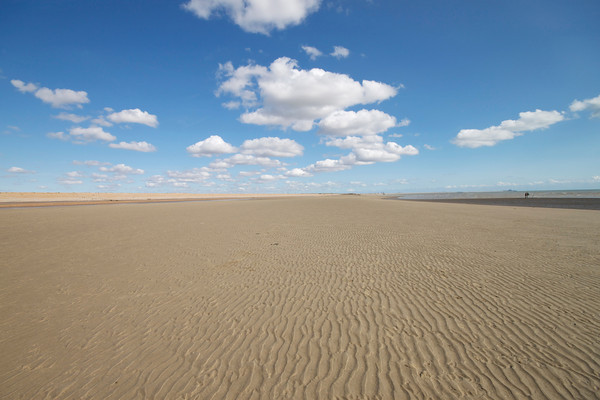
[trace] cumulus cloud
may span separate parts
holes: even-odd
[[[405,155],[416,155],[420,152],[412,145],[402,146],[394,142],[385,142],[381,136],[375,135],[362,137],[352,136],[343,139],[339,138],[330,140],[325,144],[328,146],[333,146],[345,149],[352,149],[352,152],[347,157],[344,164],[352,165],[379,162],[393,162],[398,160]]]
[[[290,139],[283,139],[276,137],[262,137],[264,138],[253,139],[244,141],[241,147],[241,154],[248,154],[265,157],[289,157],[302,156],[304,148],[298,143]]]
[[[241,115],[240,120],[249,124],[277,126],[284,128],[290,127],[297,131],[307,131],[313,128],[315,121],[352,106],[380,102],[396,95],[396,88],[380,82],[365,80],[359,82],[344,74],[335,73],[316,68],[309,70],[299,69],[296,61],[283,56],[275,61],[268,67],[253,65],[243,66],[236,69],[229,63],[220,66],[220,76],[226,78],[219,87],[216,95],[229,94],[239,98],[246,107],[256,107]]]
[[[321,0],[190,0],[183,4],[183,8],[193,13],[199,18],[208,19],[214,14],[225,13],[239,26],[246,32],[268,34],[275,29],[282,30],[289,26],[299,25],[309,14],[318,10]]]
[[[123,110],[119,112],[114,112],[108,115],[107,119],[114,123],[136,123],[146,125],[154,128],[158,126],[157,116],[141,110],[137,108],[135,109],[129,109]]]
[[[24,93],[28,93],[35,92],[38,88],[38,86],[32,83],[26,83],[20,80],[17,80],[13,79],[12,81],[11,79],[11,84],[15,87],[21,92]]]
[[[27,84],[20,80],[11,80],[11,84],[17,88],[21,93],[34,93],[34,96],[56,108],[68,108],[73,105],[80,107],[82,104],[89,103],[89,100],[85,91],[76,91],[69,89],[54,89],[54,90],[44,87],[38,88],[38,86],[32,83],[27,83]]]
[[[107,142],[116,140],[116,137],[109,133],[104,131],[101,127],[95,126],[91,126],[87,128],[75,127],[69,130],[70,138],[78,142],[90,142],[98,140],[107,141]]]
[[[237,151],[235,147],[228,143],[223,140],[219,135],[213,135],[208,138],[187,147],[186,150],[194,157],[200,157],[205,156],[209,157],[218,154],[222,154],[233,153]]]
[[[90,160],[82,161],[74,160],[73,163],[75,165],[97,166],[111,165],[107,162],[102,162],[95,160]]]
[[[62,177],[57,179],[57,180],[60,184],[67,185],[76,185],[83,184],[83,181],[79,179],[75,179],[67,177]]]
[[[285,171],[285,175],[289,177],[307,177],[312,176],[312,174],[305,170],[301,168],[294,168],[290,170],[286,172]]]
[[[343,160],[324,159],[326,160],[321,160],[314,163],[305,168],[304,167],[304,171],[310,174],[326,172],[335,172],[345,170],[351,168],[352,164],[345,164]]]
[[[383,132],[397,125],[396,118],[378,110],[367,110],[363,109],[357,112],[351,111],[337,111],[322,119],[319,123],[319,133],[331,136],[368,135],[372,135]]]
[[[334,46],[334,50],[330,55],[335,57],[339,59],[340,58],[346,58],[349,56],[350,52],[347,48],[340,46]]]
[[[518,120],[505,120],[500,125],[487,128],[481,130],[477,129],[462,129],[452,141],[455,145],[462,147],[475,148],[485,146],[494,146],[500,141],[513,139],[514,137],[521,136],[525,132],[540,129],[544,129],[560,121],[564,120],[564,115],[557,111],[543,111],[539,109],[535,111],[521,112]]]
[[[49,138],[61,140],[65,141],[69,140],[70,136],[61,131],[57,132],[50,132],[45,135]]]
[[[82,116],[70,113],[62,112],[57,115],[53,116],[53,117],[57,119],[69,121],[75,123],[80,123],[90,118],[87,116]]]
[[[600,95],[596,97],[580,101],[578,100],[573,101],[569,108],[573,112],[587,111],[588,109],[591,113],[591,117],[596,118],[600,118]]]
[[[144,170],[131,167],[121,163],[113,166],[109,167],[104,166],[99,168],[100,171],[105,172],[109,172],[116,173],[122,175],[139,175],[144,174]]]
[[[315,59],[323,54],[323,53],[315,47],[303,45],[302,48],[310,58],[312,60],[317,60]]]
[[[19,167],[14,166],[7,169],[7,172],[15,174],[25,174],[34,173],[34,171],[30,171],[20,167]]]
[[[230,168],[237,165],[258,165],[266,167],[278,167],[282,165],[282,164],[279,160],[275,160],[267,157],[258,157],[253,155],[245,154],[235,154],[234,156],[221,160],[216,160],[208,166],[215,169],[225,169]]]
[[[130,142],[121,142],[117,144],[113,143],[109,144],[109,147],[117,149],[122,149],[143,152],[154,152],[157,150],[155,146],[151,144],[144,141],[138,142],[132,141]]]

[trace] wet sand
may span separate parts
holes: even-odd
[[[529,207],[557,208],[591,210],[600,210],[600,198],[514,198],[465,198],[463,199],[421,199],[417,200],[409,199],[401,199],[407,201],[415,201],[436,202],[462,204],[493,205],[498,206]]]
[[[493,399],[595,399],[600,391],[600,212],[583,210],[507,207],[387,200],[371,196],[331,196],[275,198],[234,202],[188,202],[104,205],[77,207],[7,208],[0,210],[0,355],[0,398],[22,399],[148,399],[285,399],[470,398]]]

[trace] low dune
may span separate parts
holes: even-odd
[[[99,205],[86,207],[7,208],[0,210],[0,355],[0,399],[432,399],[445,398],[510,399],[600,399],[600,211],[392,201],[370,196],[279,197],[237,201]]]

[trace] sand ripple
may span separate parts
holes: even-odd
[[[1,210],[0,331],[0,397],[8,399],[395,399],[462,398],[495,399],[600,399],[600,213],[596,211],[535,209],[390,201],[355,196],[321,198],[255,200],[240,202],[155,204]]]

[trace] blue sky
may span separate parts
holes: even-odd
[[[194,0],[166,1],[4,0],[0,5],[0,191],[183,192],[210,193],[487,191],[513,189],[598,189],[600,185],[600,3],[595,0],[409,1],[375,0]]]

